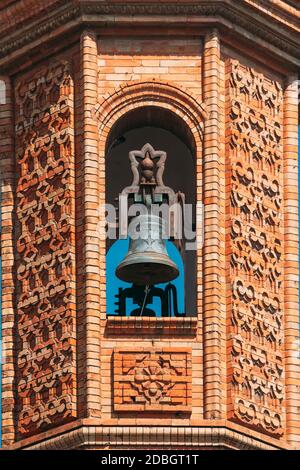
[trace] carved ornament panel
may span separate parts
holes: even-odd
[[[285,422],[284,397],[284,381],[283,286],[283,164],[282,141],[282,107],[283,95],[280,83],[272,80],[250,67],[243,65],[236,60],[229,60],[227,64],[228,121],[226,133],[227,139],[227,150],[230,161],[231,187],[230,198],[231,225],[230,230],[231,249],[230,254],[230,276],[232,288],[230,326],[230,343],[231,347],[229,392],[231,400],[231,419],[277,437],[283,434]]]
[[[55,424],[62,423],[75,415],[75,325],[73,267],[74,242],[72,220],[72,178],[71,171],[74,157],[73,140],[73,87],[69,65],[65,60],[43,68],[30,77],[17,80],[15,88],[16,110],[15,136],[17,167],[17,215],[16,240],[17,262],[16,268],[17,282],[17,389],[18,397],[16,414],[19,434],[24,437]]]
[[[191,411],[191,350],[171,349],[164,348],[161,350],[147,349],[142,351],[132,350],[115,350],[114,355],[114,368],[113,372],[114,390],[114,409],[118,411]]]

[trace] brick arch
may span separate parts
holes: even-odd
[[[163,108],[173,112],[185,122],[193,135],[195,140],[196,147],[200,146],[203,136],[203,130],[206,113],[204,105],[197,98],[192,96],[182,88],[173,84],[160,82],[152,81],[146,81],[129,83],[122,85],[112,94],[103,100],[96,108],[96,117],[98,118],[99,130],[100,155],[105,149],[105,143],[110,131],[116,122],[124,115],[130,111],[139,108],[147,106],[155,106]]]
[[[204,125],[207,114],[204,106],[198,98],[192,96],[180,87],[167,83],[159,82],[152,80],[125,84],[116,89],[114,93],[107,96],[96,106],[93,118],[97,120],[98,130],[98,163],[101,174],[101,187],[105,188],[105,167],[106,147],[111,131],[116,123],[131,111],[147,107],[159,107],[170,111],[180,118],[188,129],[190,134],[194,138],[195,150],[194,154],[196,173],[196,201],[202,201],[203,187],[203,135]],[[202,324],[201,312],[203,299],[202,288],[203,257],[202,252],[202,230],[201,225],[197,226],[199,245],[197,249],[197,309],[198,323]],[[100,277],[105,285],[106,273],[105,261],[106,243],[100,236]],[[100,314],[102,321],[106,320],[106,289],[102,289],[100,295],[101,299]],[[98,200],[101,208],[105,206],[105,191],[99,191]],[[103,230],[104,224],[104,214],[101,211],[99,224]]]

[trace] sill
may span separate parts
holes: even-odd
[[[197,329],[197,317],[173,317],[169,318],[145,317],[108,316],[106,322],[106,332],[112,335],[124,335],[128,336],[133,335],[146,335],[151,334],[155,335],[180,336],[194,336]]]

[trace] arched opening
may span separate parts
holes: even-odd
[[[185,222],[185,234],[190,237],[189,246],[193,246],[193,234],[196,230],[196,146],[194,138],[186,122],[172,111],[156,106],[144,106],[125,113],[113,126],[106,141],[105,165],[106,169],[106,192],[105,196],[106,204],[117,206],[117,199],[123,188],[130,185],[132,180],[132,175],[130,163],[128,156],[130,151],[141,149],[146,143],[150,143],[154,149],[166,152],[167,158],[165,163],[164,184],[177,192],[179,191],[185,195],[185,201],[188,206],[187,213],[188,218]],[[178,310],[188,316],[196,315],[196,248],[184,250],[184,260],[173,243],[170,240],[167,244],[168,255],[180,266],[180,274],[174,282],[177,289],[178,299]],[[119,287],[125,288],[125,284],[118,280],[114,274],[115,267],[128,249],[128,242],[123,240],[115,240],[107,238],[106,248],[107,252],[106,263],[107,287],[106,298],[107,314],[114,314],[113,307]]]

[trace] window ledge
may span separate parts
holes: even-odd
[[[168,318],[146,317],[107,316],[106,329],[108,333],[115,335],[148,334],[153,334],[183,336],[190,336],[196,334],[197,324],[197,317],[174,317]]]

